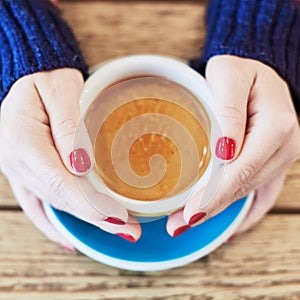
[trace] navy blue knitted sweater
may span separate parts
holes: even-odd
[[[207,16],[207,37],[201,58],[191,61],[191,66],[203,74],[209,57],[220,54],[231,54],[259,60],[271,66],[286,80],[290,87],[296,106],[300,107],[300,2],[296,0],[210,0]],[[0,100],[1,102],[15,81],[25,75],[44,70],[50,70],[65,67],[71,67],[79,69],[85,76],[87,72],[87,67],[73,35],[70,29],[61,18],[58,11],[46,0],[0,0],[0,44],[1,48],[0,65]]]
[[[15,81],[25,75],[31,74],[40,71],[51,70],[66,67],[71,67],[79,69],[85,76],[87,73],[87,66],[79,49],[74,36],[71,30],[61,18],[57,9],[47,0],[0,0],[0,45],[1,49],[0,62],[0,100],[1,102]]]

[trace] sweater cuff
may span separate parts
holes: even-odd
[[[204,46],[202,57],[191,62],[192,67],[204,74],[207,62],[212,56],[226,54],[259,60],[276,70],[279,75],[288,83],[296,104],[300,104],[300,36],[299,32],[300,26],[300,3],[295,0],[263,0],[259,1],[251,0],[211,0],[207,14],[207,34],[205,48]]]
[[[81,71],[86,78],[87,74],[87,66],[78,47],[76,40],[72,32],[65,22],[60,17],[57,9],[47,0],[0,0],[0,9],[1,13],[0,24],[0,43],[1,47],[0,62],[0,104],[15,81],[24,76],[30,74],[40,71],[44,71],[67,67],[75,68]]]

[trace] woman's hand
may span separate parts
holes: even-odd
[[[137,222],[129,217],[126,209],[116,201],[96,191],[83,176],[92,168],[93,149],[86,130],[80,119],[80,113],[78,100],[83,84],[83,79],[80,71],[65,68],[26,76],[20,79],[14,84],[1,107],[0,132],[0,164],[2,172],[7,176],[16,197],[24,211],[36,226],[50,239],[61,244],[67,249],[73,249],[71,245],[52,227],[45,214],[40,200],[48,202],[57,209],[62,210],[114,234],[120,234],[126,239],[136,240],[140,237],[141,231]],[[80,135],[80,139],[75,141],[75,132]],[[81,186],[84,186],[85,196],[82,192]]]
[[[226,164],[224,175],[214,196],[208,201],[203,199],[204,190],[201,191],[187,203],[184,209],[171,215],[168,220],[167,229],[170,235],[176,236],[187,230],[192,226],[196,226],[219,213],[235,201],[255,190],[256,196],[252,208],[243,223],[238,230],[238,233],[245,231],[255,224],[273,207],[282,187],[287,169],[300,155],[300,132],[296,114],[293,105],[288,87],[284,80],[272,69],[259,61],[231,56],[223,55],[211,58],[208,63],[206,71],[206,76],[215,99],[215,105],[214,110],[224,135],[216,141],[215,150],[215,155]]]

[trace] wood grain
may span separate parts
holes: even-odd
[[[183,1],[172,6],[169,2],[135,1],[110,1],[112,2],[98,1],[85,3],[83,1],[75,3],[63,2],[62,5],[63,15],[73,29],[80,43],[88,63],[92,65],[114,57],[132,54],[147,53],[153,53],[170,55],[182,58],[190,58],[200,56],[200,49],[204,42],[205,31],[204,28],[204,16],[206,8],[206,4],[200,1],[193,3]]]
[[[285,181],[285,184],[279,197],[275,208],[279,210],[294,210],[299,212],[300,206],[300,160],[299,160],[290,168]]]
[[[0,300],[55,300],[150,299],[163,300],[250,299],[282,299],[293,300],[300,299],[300,216],[300,160],[290,168],[283,190],[273,211],[253,230],[237,238],[233,243],[224,245],[204,259],[174,270],[150,273],[141,273],[118,270],[95,262],[82,255],[68,255],[58,246],[52,243],[36,230],[23,213],[17,210],[17,204],[5,178],[0,173]],[[63,15],[73,28],[88,62],[91,66],[107,59],[124,55],[142,53],[158,53],[186,59],[199,56],[205,38],[204,19],[207,0],[175,1],[139,1],[127,0],[105,1],[61,0]]]
[[[300,299],[300,224],[298,215],[270,215],[252,231],[236,239],[233,243],[225,245],[204,259],[180,268],[171,270],[151,273],[142,273],[118,270],[92,261],[83,255],[68,255],[58,246],[45,239],[33,226],[21,212],[0,212],[0,299],[44,300],[65,299],[204,299],[278,299]]]

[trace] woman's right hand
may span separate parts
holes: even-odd
[[[66,249],[74,249],[53,227],[46,216],[42,206],[40,200],[47,202],[57,209],[67,212],[110,233],[117,234],[126,239],[137,240],[141,234],[141,229],[138,223],[129,216],[127,210],[116,201],[105,195],[97,192],[84,176],[92,167],[92,146],[85,128],[80,119],[80,113],[78,100],[83,84],[83,79],[81,74],[78,70],[65,68],[52,71],[38,73],[26,76],[18,80],[12,87],[1,107],[0,130],[0,163],[1,171],[5,174],[9,181],[16,198],[26,214],[39,229],[50,239],[60,244]],[[75,130],[80,132],[80,142],[74,147]],[[85,194],[80,190],[83,185]]]

